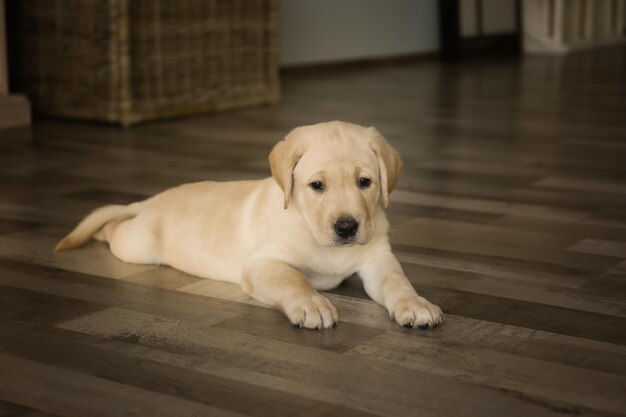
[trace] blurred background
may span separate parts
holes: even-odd
[[[180,1],[176,2],[139,0],[109,2],[58,0],[30,0],[26,1],[6,1],[6,15],[2,29],[0,75],[3,108],[0,126],[28,125],[30,118],[29,103],[35,115],[50,115],[110,122],[127,126],[143,121],[275,103],[280,100],[281,69],[310,67],[319,69],[339,64],[385,63],[419,59],[460,64],[495,54],[563,54],[624,43],[624,0],[400,0],[389,2],[374,0],[319,1],[289,0]]]

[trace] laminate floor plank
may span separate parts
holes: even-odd
[[[229,379],[233,376],[244,376],[246,381],[258,379],[265,384],[284,384],[281,380],[305,381],[313,388],[332,388],[340,393],[351,395],[353,400],[370,402],[375,409],[380,409],[381,415],[394,415],[398,412],[406,413],[419,408],[425,415],[436,415],[448,411],[455,401],[463,401],[472,405],[468,415],[474,415],[485,410],[510,410],[511,416],[530,411],[539,415],[553,415],[550,411],[533,405],[529,406],[497,390],[492,390],[479,386],[466,388],[480,395],[476,398],[490,397],[493,400],[483,405],[477,403],[475,398],[454,398],[459,394],[454,390],[443,390],[439,389],[447,378],[430,378],[426,382],[419,373],[404,371],[400,369],[377,370],[376,359],[367,366],[372,379],[358,380],[353,373],[358,370],[351,366],[350,356],[344,358],[343,364],[336,363],[338,358],[325,358],[311,349],[308,355],[302,356],[302,350],[290,359],[276,353],[284,350],[275,345],[272,350],[259,348],[262,352],[254,352],[253,356],[242,356],[238,353],[208,348],[201,343],[210,339],[212,344],[228,341],[226,337],[217,338],[198,332],[191,340],[201,345],[191,345],[181,350],[180,346],[170,347],[157,337],[134,338],[126,336],[134,331],[128,329],[118,341],[132,343],[134,347],[123,347],[115,342],[102,344],[106,350],[120,351],[126,354],[130,351],[137,351],[136,356],[149,357],[151,361],[170,364],[208,374],[225,374]],[[341,367],[341,372],[336,380],[328,380],[323,371],[329,368]],[[385,393],[379,392],[376,381],[382,377],[392,389]],[[265,373],[275,378],[258,378],[258,369],[265,369]],[[439,399],[429,404],[423,404],[424,398],[434,396]],[[421,389],[413,395],[407,395],[406,390],[411,390],[416,386]],[[129,329],[135,327],[125,322],[119,327]],[[94,327],[85,323],[84,330],[93,331]],[[410,378],[412,384],[407,387],[405,378]],[[157,333],[168,334],[167,329],[162,329]],[[344,396],[340,395],[337,399],[329,398],[338,401]],[[185,354],[173,355],[172,351]],[[509,409],[512,405],[516,406],[515,410]],[[143,327],[140,332],[147,334]],[[69,325],[75,329],[81,329],[75,326]],[[391,404],[387,410],[385,404]]]
[[[0,218],[0,235],[22,230],[35,228],[41,226],[41,224],[36,222],[7,219]]]
[[[27,407],[22,406],[8,402],[4,401],[0,401],[0,415],[4,416],[19,417],[53,417],[58,416],[52,414],[43,412]]]
[[[419,280],[426,276],[436,282],[438,275],[442,277],[441,285],[446,286],[448,281],[451,285],[471,285],[489,281],[493,281],[494,289],[501,285],[507,285],[554,291],[568,292],[600,276],[601,272],[566,267],[547,263],[524,261],[502,257],[470,254],[441,250],[434,250],[425,246],[411,247],[397,243],[394,247],[397,257],[403,265],[405,272]],[[617,269],[616,265],[605,271],[610,272]]]
[[[626,297],[626,274],[622,273],[618,273],[610,274],[612,273],[605,274],[581,286],[579,290],[591,294],[597,294],[604,297],[610,297],[619,300],[624,300]]]
[[[174,416],[241,416],[246,414],[236,413],[148,390],[138,388],[106,379],[49,365],[36,361],[19,358],[12,355],[0,354],[0,370],[3,376],[0,380],[0,398],[8,398],[14,403],[48,413],[71,417],[96,416],[122,416],[145,415],[167,417]],[[81,394],[68,396],[67,392]],[[38,395],[30,395],[33,391]]]
[[[418,284],[418,288],[423,296],[436,303],[447,305],[449,313],[461,316],[547,331],[577,337],[618,344],[626,345],[626,334],[623,330],[626,325],[626,318],[574,309],[487,295],[480,294],[457,290],[429,287]]]
[[[401,261],[406,265],[428,267],[485,274],[516,281],[526,281],[534,283],[543,283],[566,288],[575,288],[587,282],[598,274],[598,272],[547,263],[514,259],[501,256],[480,255],[428,248],[423,246],[417,247],[411,247],[396,243],[395,248]]]
[[[547,305],[556,306],[622,317],[626,318],[626,303],[611,298],[590,294],[586,291],[581,291],[580,287],[573,289],[554,286],[544,283],[531,282],[527,280],[506,280],[498,276],[442,269],[430,268],[430,271],[415,271],[414,265],[404,265],[404,270],[415,285],[423,285],[507,298],[523,301],[538,302]]]
[[[618,183],[595,181],[574,180],[565,178],[549,177],[535,183],[536,186],[587,191],[595,192],[599,191],[607,193],[614,193],[620,195],[626,194],[626,184]],[[622,156],[626,157],[626,154]]]
[[[585,253],[596,254],[618,258],[626,259],[626,241],[617,241],[594,239],[584,239],[567,249],[577,252]]]
[[[58,236],[62,236],[66,230],[58,227],[51,228],[47,227],[0,236],[0,258],[13,259],[51,267],[59,267],[72,271],[111,277],[120,277],[153,269],[154,265],[129,265],[111,255],[107,244],[92,243],[75,251],[57,253],[51,252],[57,240]]]
[[[566,249],[575,243],[570,238],[545,233],[505,229],[490,225],[475,224],[448,220],[417,218],[409,222],[404,223],[402,229],[396,230],[391,237],[399,244],[426,247],[450,251],[466,252],[479,255],[507,257],[516,259],[559,264],[564,266],[599,271],[606,271],[617,263],[613,257],[601,255],[584,253],[572,253]]]
[[[147,199],[149,195],[112,190],[110,190],[99,188],[90,188],[65,195],[65,196],[81,200],[96,201],[103,204],[129,204]]]
[[[181,318],[191,321],[203,321],[216,322],[251,309],[260,308],[251,305],[198,296],[191,294],[166,290],[125,282],[118,280],[102,279],[82,274],[77,274],[64,271],[60,273],[53,273],[43,277],[39,276],[35,278],[17,275],[10,277],[0,276],[0,282],[7,290],[12,288],[17,292],[38,294],[53,299],[60,299],[74,300],[107,307],[131,307],[139,311],[150,312],[157,312],[176,318]],[[177,307],[182,303],[184,307]]]
[[[516,215],[524,217],[563,221],[568,220],[575,221],[580,220],[592,214],[592,212],[583,210],[575,210],[557,207],[550,207],[502,201],[442,195],[418,192],[408,192],[403,190],[399,190],[391,195],[391,201],[395,202],[411,204],[416,204],[453,209],[476,211],[500,216],[505,215]]]
[[[535,219],[514,215],[507,215],[501,217],[493,222],[494,225],[515,229],[531,231],[541,231],[582,240],[586,238],[605,240],[609,240],[626,241],[626,224],[623,229],[606,226],[585,224],[583,219],[580,221],[567,221]]]
[[[399,335],[385,335],[360,345],[352,353],[384,360],[417,370],[457,377],[478,384],[497,387],[541,398],[550,398],[558,401],[562,404],[574,404],[582,408],[595,409],[612,413],[622,413],[626,404],[626,377],[607,374],[593,370],[582,369],[492,351],[481,348],[475,350],[465,346],[461,350],[456,346],[444,346],[427,338],[421,338],[416,341]],[[485,378],[480,369],[489,369],[489,375]],[[410,341],[405,351],[402,346],[402,340]]]
[[[132,357],[82,345],[69,343],[71,339],[44,335],[40,332],[26,332],[14,336],[9,348],[2,345],[3,351],[25,359],[44,361],[55,366],[145,390],[171,396],[221,409],[258,416],[278,416],[309,415],[334,413],[347,416],[368,415],[362,411],[353,411],[348,408],[336,406],[294,395],[286,396],[275,390],[187,370],[183,370],[171,365]]]

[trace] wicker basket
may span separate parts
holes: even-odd
[[[12,2],[11,14],[16,68],[14,75],[18,85],[31,97],[35,111],[44,114],[114,122],[127,125],[146,120],[227,109],[277,101],[279,97],[276,38],[277,26],[276,0],[30,0]]]

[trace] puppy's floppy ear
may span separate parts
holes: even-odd
[[[403,162],[397,150],[391,146],[385,138],[374,128],[370,126],[370,145],[377,156],[380,176],[381,192],[384,207],[388,209],[389,203],[389,196],[396,186],[399,180],[401,171],[403,166]]]
[[[298,139],[297,135],[298,129],[296,129],[287,135],[285,139],[277,143],[273,148],[269,155],[269,159],[272,175],[274,179],[283,191],[284,195],[284,208],[288,208],[293,189],[293,172],[297,163],[306,149],[303,141]]]

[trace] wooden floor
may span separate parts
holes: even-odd
[[[153,124],[126,130],[106,126],[38,120],[32,130],[0,133],[0,416],[194,416],[217,415],[286,416],[471,416],[626,415],[626,49],[611,49],[567,57],[472,63],[458,67],[427,63],[326,71],[293,71],[284,76],[283,102],[278,106]],[[91,209],[106,203],[130,203],[176,184],[204,179],[227,180],[268,176],[266,157],[272,145],[294,126],[336,119],[377,126],[401,152],[407,166],[389,212],[394,249],[418,291],[444,308],[448,320],[436,331],[408,330],[394,324],[383,309],[367,298],[357,278],[329,294],[340,314],[340,324],[331,331],[307,331],[292,327],[281,313],[246,298],[237,286],[197,278],[163,267],[127,265],[112,257],[104,243],[92,243],[79,250],[53,254],[52,245]]]

